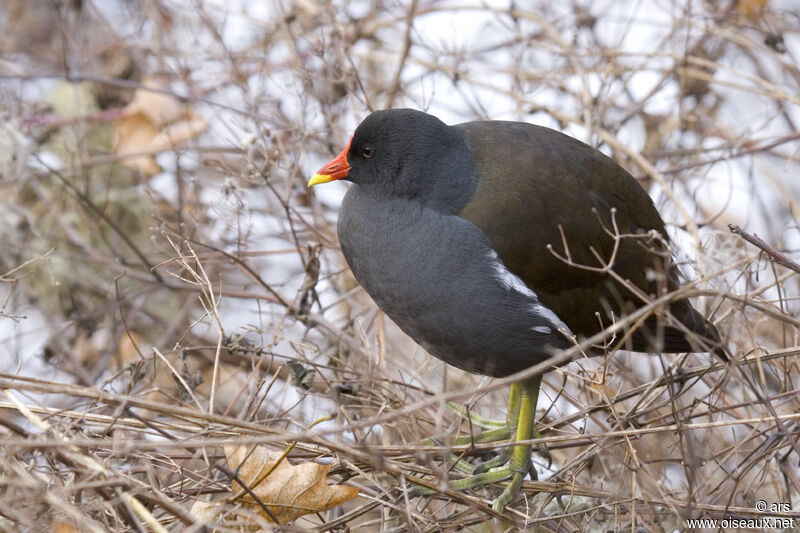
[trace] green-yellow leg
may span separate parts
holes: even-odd
[[[469,413],[455,403],[449,402],[448,407],[465,418],[469,419],[471,423],[485,430],[476,434],[458,437],[451,443],[455,445],[464,445],[502,441],[510,438],[515,431],[519,414],[521,394],[521,383],[513,383],[510,388],[508,407],[506,421],[488,420],[473,413]],[[454,468],[466,474],[477,474],[485,472],[491,468],[505,464],[508,460],[508,454],[501,454],[494,458],[474,466],[470,463],[460,459],[454,454],[449,454],[448,460],[454,463]],[[431,446],[442,445],[436,438],[427,438],[420,443],[425,446]]]
[[[522,398],[522,382],[516,382],[511,384],[510,388],[508,406],[506,417],[506,425],[510,428],[516,428],[518,424]]]
[[[531,465],[531,446],[527,444],[520,444],[513,447],[508,469],[512,480],[493,504],[493,509],[501,513],[518,493],[523,480]],[[541,377],[538,376],[521,382],[521,400],[515,441],[528,441],[535,432],[535,411],[537,403]]]
[[[493,504],[495,510],[502,512],[519,492],[522,482],[530,467],[531,445],[520,444],[513,446],[508,465],[498,468],[485,468],[480,472],[466,478],[455,480],[450,483],[450,488],[454,490],[469,490],[480,486],[510,479],[511,481]],[[507,434],[515,428],[514,441],[528,441],[532,435],[538,435],[534,420],[541,378],[536,377],[512,385],[509,400],[509,408],[507,416]],[[436,492],[422,487],[415,487],[408,494],[412,497]],[[478,442],[477,438],[496,430],[490,430],[469,438],[463,443]]]
[[[498,440],[504,440],[509,438],[516,433],[519,417],[522,395],[522,386],[521,382],[511,383],[505,424],[501,427],[505,432],[503,436],[487,442],[494,442]],[[488,471],[493,468],[501,466],[508,462],[509,456],[509,451],[507,447],[502,452],[495,457],[486,461],[476,464],[472,472],[477,475]]]

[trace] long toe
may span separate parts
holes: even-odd
[[[512,477],[511,482],[506,487],[499,497],[495,501],[492,506],[494,510],[501,513],[505,510],[506,506],[510,504],[519,493],[522,483],[524,475],[519,472],[515,472]]]
[[[538,481],[538,474],[533,463],[531,462],[530,466],[529,464],[528,472],[532,481]]]
[[[492,468],[498,467],[508,463],[509,457],[508,447],[506,448],[496,456],[488,460],[477,463],[474,468],[472,474],[480,474],[488,471]]]

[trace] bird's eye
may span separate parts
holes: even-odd
[[[361,149],[361,155],[366,158],[371,158],[374,154],[374,150],[372,147],[366,146]]]

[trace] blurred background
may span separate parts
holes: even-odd
[[[269,527],[258,503],[230,497],[234,466],[224,445],[257,444],[295,465],[314,463],[331,467],[323,484],[359,488],[359,495],[331,508],[316,507],[284,528],[323,531],[502,531],[509,527],[598,531],[674,531],[697,517],[763,517],[757,501],[787,504],[773,516],[800,517],[800,505],[798,275],[727,229],[733,223],[791,257],[799,247],[800,4],[789,0],[456,1],[168,0],[0,0],[0,390],[0,524],[9,529],[69,531]],[[483,416],[503,418],[507,391],[492,380],[450,369],[406,338],[373,304],[348,271],[336,242],[336,211],[348,185],[304,186],[313,172],[343,148],[356,125],[373,110],[393,107],[423,109],[449,123],[483,119],[521,120],[557,129],[596,147],[626,168],[651,195],[665,219],[685,277],[694,282],[695,305],[718,326],[736,361],[724,367],[705,354],[656,356],[618,352],[579,361],[546,375],[537,413],[554,462],[535,457],[539,481],[526,481],[523,500],[500,522],[489,511],[500,484],[472,492],[408,498],[408,487],[423,482],[444,490],[449,472],[447,449],[473,456],[488,450],[418,444],[423,436],[467,434],[472,425],[446,406],[446,399]]]

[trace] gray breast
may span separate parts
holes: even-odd
[[[454,366],[471,372],[501,377],[541,362],[558,350],[569,346],[567,327],[556,315],[541,303],[534,292],[502,264],[483,233],[469,222],[456,216],[443,214],[408,199],[374,198],[354,186],[348,192],[339,212],[338,233],[344,255],[356,278],[384,312],[406,333],[435,356]]]

